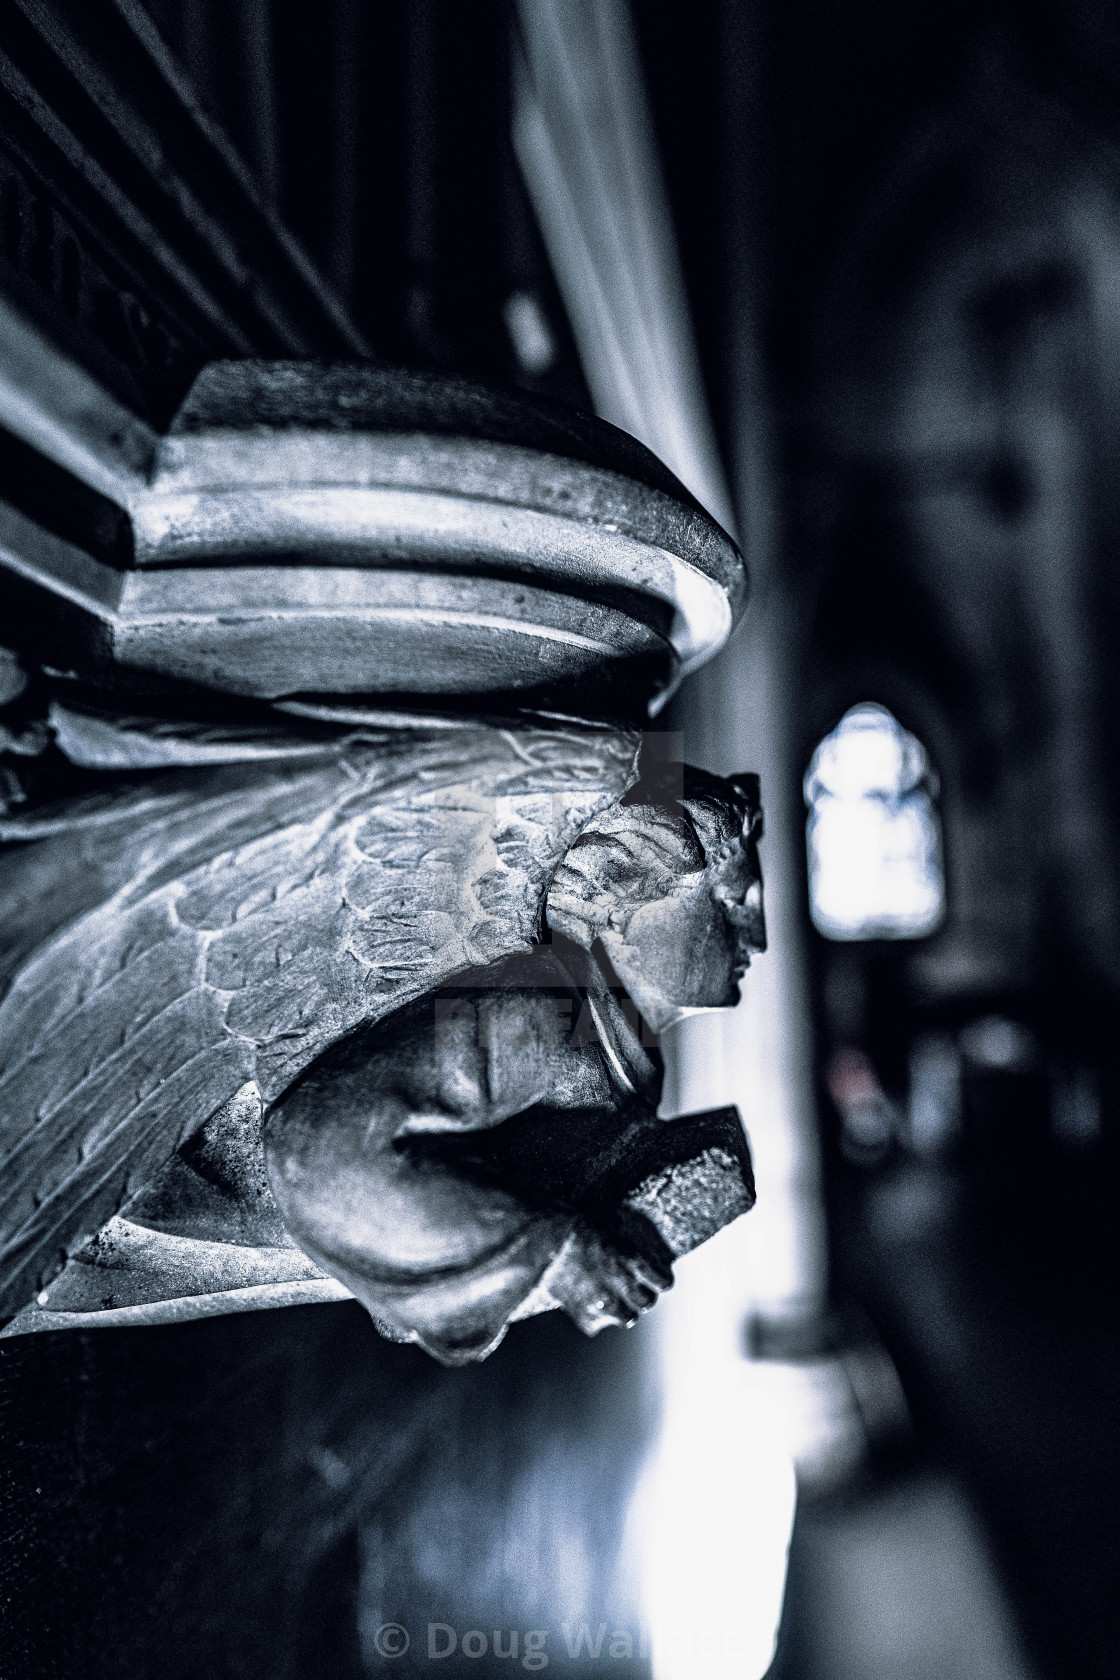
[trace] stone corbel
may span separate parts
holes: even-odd
[[[750,954],[763,948],[757,782],[640,763],[641,720],[688,668],[718,647],[743,602],[743,565],[729,540],[646,451],[609,427],[543,403],[362,365],[243,364],[207,368],[127,501],[128,538],[113,554],[53,533],[30,509],[8,513],[0,564],[23,631],[5,668],[8,812],[1,822],[4,994],[0,1009],[0,1307],[8,1335],[64,1326],[145,1323],[357,1295],[382,1331],[453,1363],[486,1355],[517,1317],[561,1307],[588,1333],[636,1318],[671,1281],[672,1262],[754,1201],[746,1142],[734,1110],[661,1122],[657,1035],[685,1009],[731,1005]]]

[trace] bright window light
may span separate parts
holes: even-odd
[[[843,941],[920,938],[934,931],[944,917],[945,893],[939,825],[934,804],[936,781],[923,746],[884,706],[867,703],[854,706],[817,748],[805,778],[804,793],[810,812],[807,828],[810,906],[814,926],[827,938]]]

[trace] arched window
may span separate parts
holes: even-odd
[[[938,785],[924,748],[884,706],[868,703],[854,706],[816,749],[803,785],[810,812],[807,828],[810,906],[814,926],[833,940],[915,939],[933,932],[944,916],[945,894],[939,823],[934,803]]]

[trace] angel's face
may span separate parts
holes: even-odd
[[[738,1001],[739,983],[753,953],[764,947],[760,875],[745,846],[735,844],[706,857],[702,868],[679,874],[669,895],[641,902],[604,929],[600,939],[613,968],[651,1027],[660,1033],[687,1009],[733,1006]]]
[[[707,798],[682,801],[676,812],[661,806],[629,806],[580,840],[558,873],[548,902],[551,925],[586,944],[597,937],[616,974],[651,1027],[660,1033],[687,1009],[728,1007],[738,1000],[738,984],[752,954],[765,948],[761,879],[753,824],[735,801]]]

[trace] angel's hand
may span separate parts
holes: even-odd
[[[611,1325],[633,1326],[640,1314],[654,1305],[660,1293],[672,1285],[672,1272],[633,1250],[622,1249],[581,1219],[540,1281],[553,1300],[564,1309],[583,1332],[591,1336]]]

